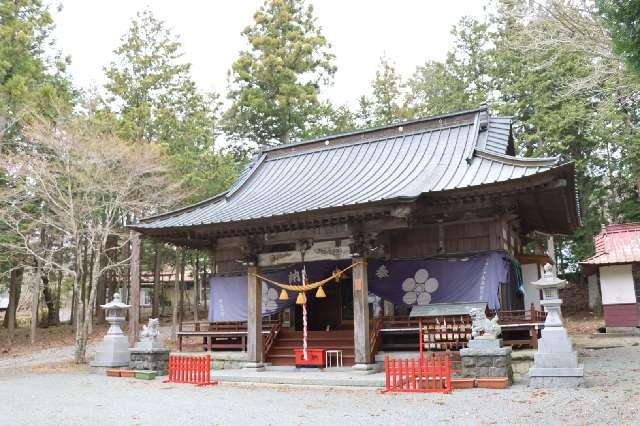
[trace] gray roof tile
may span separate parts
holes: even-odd
[[[490,118],[485,131],[478,124],[483,110],[479,110],[473,122],[466,122],[441,128],[425,128],[414,132],[376,138],[371,136],[358,140],[357,133],[348,135],[351,139],[348,143],[307,147],[299,143],[281,150],[271,149],[259,153],[227,192],[189,207],[143,220],[131,227],[142,229],[173,228],[204,224],[236,222],[297,213],[313,210],[354,205],[377,201],[416,197],[424,193],[470,187],[515,179],[549,170],[557,163],[555,158],[527,159],[504,155],[508,151],[511,123],[509,118]]]

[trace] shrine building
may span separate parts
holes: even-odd
[[[209,308],[206,331],[220,334],[209,342],[209,349],[237,343],[247,354],[249,366],[261,367],[263,363],[294,365],[293,349],[302,345],[303,306],[306,311],[309,345],[343,350],[345,364],[369,369],[378,351],[411,346],[412,339],[403,339],[403,327],[411,331],[411,312],[417,307],[432,309],[461,302],[482,302],[492,311],[539,310],[539,293],[527,284],[539,278],[541,265],[548,260],[540,248],[549,236],[571,234],[579,224],[573,163],[562,163],[556,158],[527,158],[515,156],[511,118],[491,116],[485,105],[477,109],[398,123],[259,150],[232,186],[223,193],[193,205],[142,220],[130,226],[136,240],[140,237],[176,246],[210,251],[214,272],[209,279]],[[328,277],[333,278],[304,293],[304,306],[294,286],[320,282]],[[133,244],[132,277],[139,276],[137,261],[139,242]],[[222,324],[237,324],[236,333],[224,334]],[[531,313],[522,315],[523,320],[532,320]],[[527,342],[538,338],[526,335]],[[132,278],[132,291],[138,283]]]

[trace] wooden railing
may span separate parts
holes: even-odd
[[[375,354],[379,351],[380,347],[381,341],[380,331],[384,322],[384,317],[379,317],[374,319],[371,323],[370,338],[370,359],[372,363],[375,358]]]
[[[269,331],[264,340],[263,349],[263,359],[267,359],[266,358],[273,345],[277,339],[281,329],[282,325],[281,321],[275,321]]]
[[[202,350],[235,350],[246,351],[247,337],[247,323],[241,321],[231,322],[203,323],[202,322],[184,321],[180,325],[177,335],[178,339],[178,350],[182,351],[184,339],[195,338],[202,338]],[[262,335],[268,335],[272,334],[273,327],[280,322],[271,320],[262,322]]]
[[[536,309],[535,305],[532,303],[529,309],[517,310],[504,310],[490,311],[488,315],[491,318],[497,314],[499,319],[498,321],[500,325],[505,324],[536,322],[544,322],[546,318],[546,312]]]

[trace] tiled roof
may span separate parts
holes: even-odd
[[[487,131],[479,133],[477,147],[484,150],[498,154],[509,154],[513,155],[513,145],[511,123],[511,117],[489,117],[488,122]]]
[[[178,228],[199,225],[239,222],[329,208],[358,205],[386,200],[416,198],[422,194],[477,186],[518,179],[548,171],[558,165],[555,158],[522,158],[505,154],[512,147],[510,118],[489,118],[485,107],[478,110],[463,112],[465,119],[447,121],[447,116],[434,119],[417,120],[409,123],[342,135],[337,139],[330,138],[264,150],[258,154],[228,191],[213,198],[183,209],[146,219],[131,226],[136,229]]]
[[[636,262],[640,262],[640,223],[630,223],[626,224],[618,224],[604,225],[601,232],[594,238],[596,253],[594,256],[581,263],[584,265],[595,265],[618,264]]]

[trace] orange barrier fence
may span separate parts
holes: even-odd
[[[385,366],[386,384],[385,389],[381,392],[432,392],[449,393],[452,391],[451,382],[450,358],[446,356],[425,356],[414,359],[394,359],[385,354]]]
[[[212,382],[210,374],[211,370],[211,360],[209,355],[201,356],[188,356],[170,355],[168,365],[168,379],[164,382],[185,383],[194,384],[200,386],[217,384],[217,381]]]

